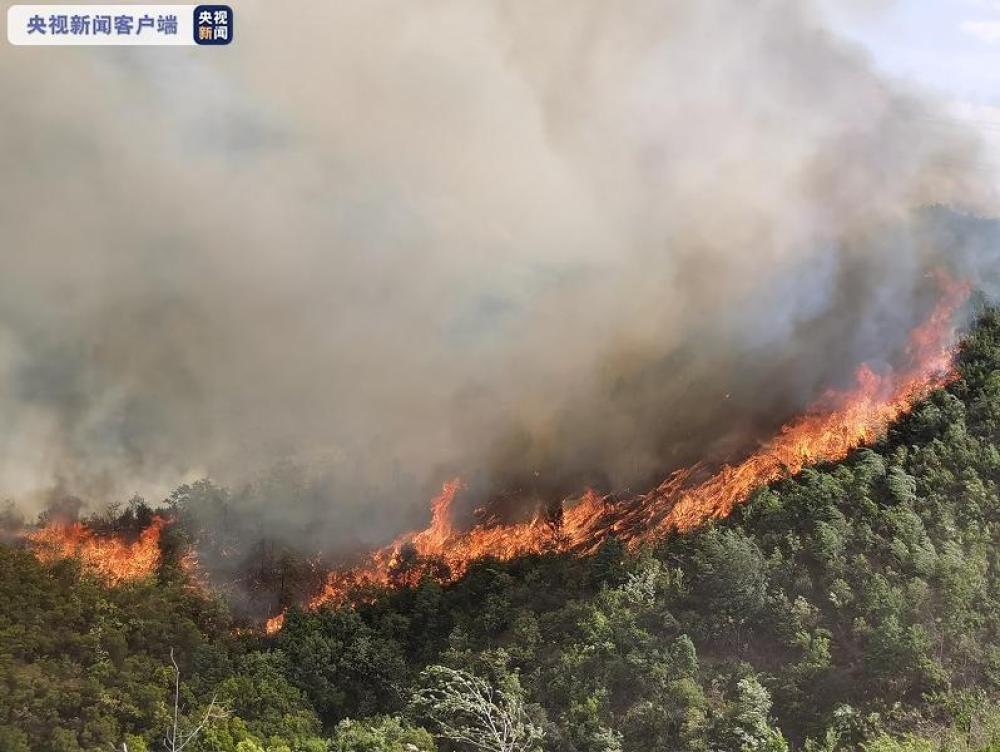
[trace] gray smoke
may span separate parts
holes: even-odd
[[[0,60],[0,230],[0,490],[24,502],[57,488],[98,504],[139,491],[155,498],[181,481],[206,475],[236,485],[284,459],[306,467],[307,484],[261,482],[249,496],[263,530],[337,543],[380,540],[422,519],[428,493],[454,473],[467,477],[476,501],[497,495],[546,500],[590,483],[609,489],[636,488],[696,458],[722,459],[758,438],[829,387],[845,384],[862,359],[888,368],[935,294],[927,272],[942,265],[993,289],[994,244],[962,242],[962,232],[934,233],[944,204],[969,215],[991,213],[996,200],[975,139],[927,121],[936,104],[878,78],[862,52],[830,36],[817,9],[802,0],[670,0],[497,2],[350,0],[334,3],[239,3],[236,44],[222,49],[7,48]]]

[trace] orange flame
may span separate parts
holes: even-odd
[[[265,622],[265,633],[268,635],[273,635],[280,631],[284,624],[285,614],[283,610],[282,612],[271,618]]]
[[[801,417],[785,425],[771,440],[737,464],[726,465],[706,478],[708,468],[699,464],[674,472],[652,492],[622,500],[587,490],[580,498],[564,501],[556,517],[539,515],[523,523],[503,524],[489,517],[464,532],[453,524],[452,509],[463,482],[459,479],[448,481],[431,503],[431,524],[424,530],[403,534],[389,545],[374,551],[355,566],[327,572],[323,586],[308,604],[312,609],[326,603],[360,602],[367,598],[366,590],[417,585],[426,575],[444,583],[459,579],[473,562],[489,556],[501,560],[549,551],[583,553],[592,552],[611,534],[633,547],[661,539],[672,532],[688,532],[709,520],[726,517],[757,488],[797,473],[810,464],[843,459],[852,449],[876,439],[891,423],[911,410],[913,404],[958,377],[953,365],[954,313],[967,297],[970,288],[941,277],[942,298],[925,322],[912,331],[906,352],[908,367],[896,372],[880,375],[864,364],[858,369],[855,388],[844,392],[831,391]],[[54,523],[24,534],[38,558],[46,562],[77,556],[85,568],[113,585],[150,576],[162,562],[158,539],[168,519],[157,515],[135,540],[97,534],[82,523]],[[180,563],[192,582],[197,582],[198,563],[190,550]],[[265,633],[274,634],[283,627],[285,612],[266,620]]]
[[[144,578],[155,572],[161,561],[159,542],[161,531],[168,521],[164,517],[156,515],[149,526],[143,529],[135,541],[130,542],[120,537],[98,535],[81,522],[56,522],[24,534],[38,559],[47,563],[66,558],[79,558],[84,568],[110,584],[117,584]]]
[[[864,364],[858,370],[854,389],[844,392],[830,392],[803,416],[784,426],[775,437],[739,463],[724,466],[706,480],[697,482],[707,469],[699,464],[673,473],[652,492],[620,502],[588,490],[580,499],[564,502],[558,524],[539,515],[524,523],[501,524],[489,519],[465,531],[457,531],[451,522],[451,509],[462,482],[457,479],[447,482],[432,503],[432,520],[428,529],[399,536],[393,543],[368,555],[357,567],[329,571],[323,588],[311,600],[308,606],[364,600],[366,589],[414,585],[427,574],[444,583],[460,578],[474,561],[490,556],[502,560],[545,551],[591,552],[612,533],[632,547],[660,539],[673,531],[686,532],[712,519],[725,517],[756,488],[797,473],[810,464],[842,459],[852,450],[879,437],[891,423],[911,410],[913,404],[958,377],[953,365],[954,313],[969,295],[969,287],[941,277],[942,298],[926,321],[912,332],[907,349],[908,367],[898,372],[880,375]],[[269,634],[281,628],[283,614],[267,622]]]

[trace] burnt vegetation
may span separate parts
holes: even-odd
[[[1000,317],[987,312],[966,340],[958,360],[961,378],[923,402],[876,444],[758,491],[728,519],[632,553],[612,537],[591,557],[544,553],[507,562],[478,560],[459,581],[442,587],[428,562],[396,561],[403,582],[412,568],[429,573],[413,587],[373,592],[357,607],[297,608],[318,579],[311,561],[267,542],[230,564],[229,578],[252,586],[225,591],[194,589],[182,571],[187,509],[238,516],[240,498],[204,482],[181,488],[168,502],[176,521],[159,539],[164,559],[154,576],[112,588],[85,574],[72,559],[45,565],[18,545],[0,544],[0,750],[158,750],[173,713],[171,647],[179,662],[181,720],[195,727],[212,701],[224,708],[185,749],[202,752],[385,751],[494,749],[593,752],[668,750],[988,750],[1000,744]],[[107,533],[135,533],[155,512],[139,500],[91,522]],[[271,638],[244,628],[241,614],[271,613],[290,604],[283,629]],[[225,559],[226,540],[205,549]],[[246,602],[226,600],[236,592],[258,593]]]

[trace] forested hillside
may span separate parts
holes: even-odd
[[[609,539],[594,557],[538,556],[503,564],[484,560],[447,588],[428,580],[414,589],[384,593],[360,607],[289,612],[283,629],[271,638],[237,629],[225,603],[190,587],[170,556],[154,578],[110,589],[83,575],[73,561],[47,566],[15,545],[0,545],[0,751],[160,750],[175,715],[172,649],[180,667],[180,732],[194,731],[214,698],[213,714],[186,748],[189,752],[487,750],[582,752],[673,750],[1000,750],[1000,315],[988,313],[967,340],[958,361],[962,378],[918,407],[877,445],[757,492],[731,519],[633,555]],[[180,495],[190,504],[214,489],[201,483]]]

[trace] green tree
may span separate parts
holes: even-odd
[[[539,749],[543,736],[541,728],[534,723],[527,712],[521,687],[515,675],[504,676],[500,686],[494,686],[486,680],[466,672],[435,664],[421,672],[421,686],[413,695],[410,705],[411,711],[419,717],[426,717],[433,723],[438,735],[463,747],[488,752],[533,752]]]
[[[423,728],[411,726],[406,720],[397,717],[383,716],[376,716],[360,721],[345,719],[338,724],[330,743],[330,752],[435,752],[436,746],[430,733]]]

